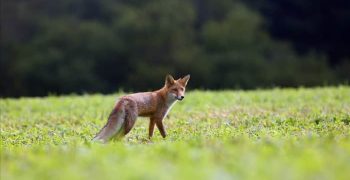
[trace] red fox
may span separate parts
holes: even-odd
[[[165,138],[167,134],[163,125],[163,120],[171,108],[177,100],[184,100],[185,90],[186,86],[190,78],[190,74],[175,81],[171,75],[166,75],[165,86],[158,90],[151,92],[144,92],[132,94],[127,95],[120,98],[110,115],[106,124],[93,139],[95,141],[100,141],[105,143],[114,138],[121,137],[129,133],[135,123],[138,116],[146,117],[150,117],[149,130],[149,138],[152,138],[155,124],[158,128],[162,137]]]

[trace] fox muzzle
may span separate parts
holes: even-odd
[[[184,96],[178,96],[180,97],[176,97],[176,99],[181,101],[182,100],[184,99]]]

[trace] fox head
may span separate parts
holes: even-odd
[[[185,95],[186,86],[190,78],[190,75],[186,75],[185,77],[174,80],[174,79],[171,75],[167,75],[166,78],[165,83],[165,87],[167,91],[168,98],[170,98],[170,100],[180,100],[180,101],[184,99]]]

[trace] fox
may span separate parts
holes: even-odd
[[[143,92],[126,95],[120,98],[115,105],[113,109],[108,118],[107,123],[103,127],[92,140],[95,141],[106,143],[112,139],[119,139],[126,135],[130,132],[134,125],[138,116],[143,117],[149,117],[149,125],[148,138],[151,139],[156,125],[162,137],[166,138],[167,134],[164,126],[163,121],[174,104],[178,101],[182,101],[184,98],[187,84],[190,78],[190,75],[187,75],[182,78],[175,80],[174,77],[168,74],[165,79],[165,84],[161,89],[150,92]]]

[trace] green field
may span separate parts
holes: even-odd
[[[281,89],[246,91],[194,91],[188,92],[185,100],[176,104],[165,121],[169,136],[163,140],[157,130],[152,141],[147,141],[148,119],[139,118],[133,130],[120,142],[112,142],[106,145],[91,143],[92,138],[104,124],[117,98],[121,93],[112,95],[54,96],[38,98],[0,99],[1,125],[1,180],[14,179],[174,179],[338,179],[349,179],[350,175],[350,86],[345,86],[307,89]]]

